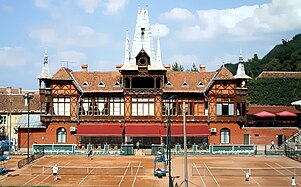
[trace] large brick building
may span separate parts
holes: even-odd
[[[77,144],[83,146],[90,144],[98,145],[107,143],[111,144],[134,143],[139,140],[145,145],[158,144],[165,142],[168,124],[170,120],[172,144],[183,143],[183,125],[186,124],[188,144],[193,143],[200,144],[204,142],[211,144],[247,144],[254,143],[245,137],[250,136],[245,128],[247,117],[246,113],[247,93],[247,80],[251,78],[245,74],[242,56],[239,57],[239,64],[235,77],[224,65],[215,71],[209,71],[201,64],[199,72],[176,72],[171,70],[170,66],[164,65],[161,58],[160,39],[157,39],[156,52],[153,47],[153,42],[147,9],[142,9],[138,11],[135,33],[131,50],[129,35],[126,35],[124,63],[116,66],[116,71],[108,72],[101,72],[89,71],[87,64],[82,65],[81,71],[73,71],[67,68],[63,67],[51,76],[48,71],[48,53],[45,53],[42,73],[39,77],[40,107],[41,111],[40,119],[46,128],[36,130],[31,138],[31,143]],[[21,131],[19,136],[20,142],[26,142],[26,132]],[[293,135],[295,131],[289,132],[287,136]]]

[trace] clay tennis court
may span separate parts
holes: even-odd
[[[6,175],[0,177],[0,185],[3,186],[126,186],[134,186],[138,187],[145,186],[164,187],[168,186],[168,177],[158,178],[153,176],[154,164],[154,156],[94,156],[93,160],[87,159],[84,154],[80,156],[45,156],[36,160],[30,165],[25,166],[21,169],[17,169],[17,161],[22,157],[14,157],[6,163],[7,169],[16,171],[11,171]],[[295,176],[297,182],[297,186],[301,186],[301,165],[300,163],[286,157],[248,156],[188,156],[188,178],[190,187],[196,186],[209,187],[244,186],[257,186],[261,187],[268,186],[291,186],[291,177]],[[183,166],[184,160],[182,156],[177,156],[172,159],[173,167],[173,176],[181,176],[175,179],[174,183],[178,183],[179,186],[183,186],[184,174]],[[54,181],[51,172],[51,167],[57,163],[60,168],[59,175],[62,180]],[[251,176],[249,181],[245,181],[245,172],[249,171],[248,168],[254,168],[250,170]]]

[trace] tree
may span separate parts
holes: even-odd
[[[198,72],[199,71],[197,66],[193,63],[192,68],[189,70],[192,72]]]
[[[184,71],[184,67],[182,65],[177,63],[176,61],[175,64],[172,65],[172,71]]]

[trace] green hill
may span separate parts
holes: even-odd
[[[290,105],[291,102],[301,99],[301,79],[291,78],[276,78],[254,79],[263,71],[301,71],[301,34],[297,34],[291,41],[282,40],[282,44],[277,45],[268,53],[261,59],[258,58],[257,54],[254,54],[254,56],[246,62],[244,63],[246,74],[252,77],[253,79],[249,81],[248,88],[249,88],[248,99],[251,104],[270,105]],[[237,68],[238,63],[234,64],[224,64],[235,76]]]
[[[296,34],[291,41],[287,41],[282,39],[282,43],[277,45],[268,53],[261,59],[258,58],[257,54],[253,54],[255,55],[245,63],[244,62],[246,73],[253,78],[255,78],[263,71],[301,71],[301,34]],[[236,74],[237,64],[224,64],[233,74]]]

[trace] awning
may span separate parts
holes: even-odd
[[[295,117],[298,115],[296,114],[291,112],[285,111],[280,112],[276,113],[277,116],[286,117]]]
[[[299,101],[292,102],[291,105],[301,105],[301,100],[297,100]]]
[[[106,124],[104,125],[90,125],[82,124],[78,126],[78,127],[76,135],[81,136],[122,136],[123,130],[124,130],[124,126],[120,125],[113,124],[113,125]]]
[[[255,116],[260,117],[275,117],[276,115],[272,113],[264,111],[258,113],[256,113]]]
[[[126,125],[125,130],[125,134],[126,136],[143,137],[160,137],[160,126],[158,125],[153,125],[137,124],[133,125],[135,124],[131,125]]]
[[[207,126],[205,125],[187,125],[186,128],[186,136],[191,137],[204,136],[208,136],[209,134],[209,130]],[[179,125],[175,126],[171,125],[171,136],[174,137],[180,137],[184,136],[184,127],[181,125]],[[162,128],[162,136],[166,136],[167,132],[167,128],[166,126]]]
[[[40,114],[30,114],[29,117],[29,128],[47,128],[42,124],[44,123],[40,122]],[[17,128],[28,128],[28,114],[22,114],[15,126]]]

